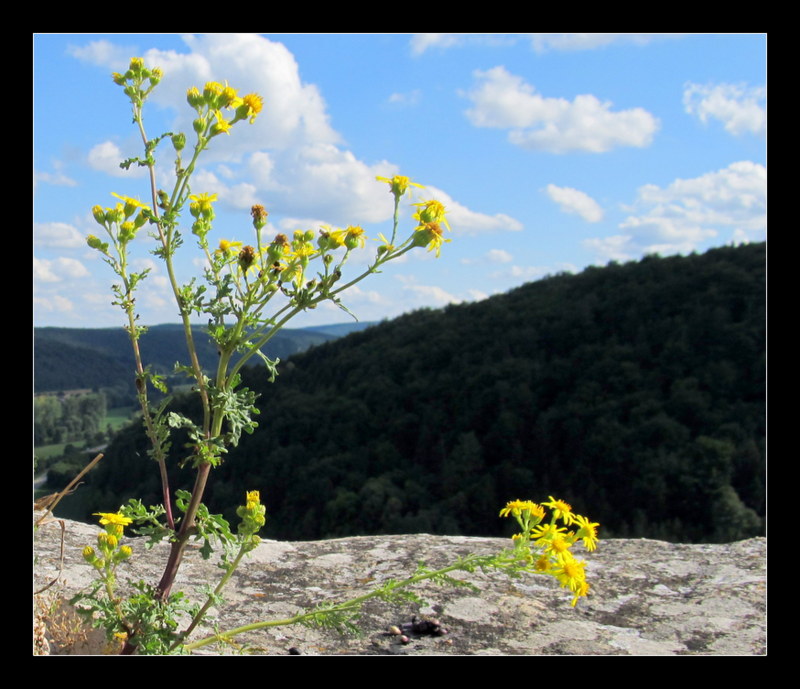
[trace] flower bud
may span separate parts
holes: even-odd
[[[97,236],[91,234],[87,236],[87,244],[92,248],[103,252],[107,252],[108,248],[108,244],[101,241]]]
[[[152,86],[158,85],[163,76],[163,71],[157,67],[151,70],[150,77],[150,82]]]
[[[349,226],[346,231],[344,242],[345,246],[349,249],[354,249],[360,247],[364,248],[366,237],[364,231],[360,226]]]
[[[186,141],[186,137],[184,133],[180,133],[172,135],[171,140],[174,148],[176,152],[180,152],[185,146]]]
[[[119,241],[122,243],[127,243],[135,238],[136,230],[134,223],[130,221],[126,221],[121,224],[120,228],[119,237]]]
[[[268,248],[268,258],[270,265],[280,261],[290,250],[290,246],[287,237],[282,234],[278,234]]]
[[[193,128],[195,132],[199,134],[203,132],[206,126],[206,122],[204,118],[198,118],[193,121]]]
[[[193,86],[187,90],[187,101],[191,107],[199,110],[204,104],[204,100],[202,95],[197,87]]]
[[[82,554],[84,559],[90,564],[94,563],[96,559],[96,555],[94,549],[90,546],[86,546],[83,550]]]
[[[132,555],[132,549],[129,545],[124,545],[120,547],[116,557],[117,560],[120,561],[127,559]]]
[[[125,207],[123,203],[119,203],[112,209],[107,209],[106,216],[106,221],[114,223],[120,223],[124,221],[125,217],[125,212],[124,214]]]
[[[203,96],[205,103],[209,105],[209,108],[216,109],[220,106],[218,102],[220,96],[223,90],[223,86],[217,82],[207,82],[204,87],[203,92]]]
[[[98,224],[105,226],[106,222],[106,213],[104,209],[99,205],[95,205],[92,209],[92,214],[94,218]]]

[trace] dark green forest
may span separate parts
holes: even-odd
[[[108,388],[115,391],[124,390],[127,394],[126,403],[135,403],[134,379],[132,373],[135,369],[131,345],[126,331],[122,328],[85,329],[44,327],[34,329],[34,392],[70,390],[77,388]],[[183,326],[175,324],[151,326],[141,340],[143,354],[155,372],[168,375],[172,374],[175,363],[185,349]],[[284,329],[263,350],[271,358],[286,358],[309,347],[339,337],[334,328],[331,332],[323,328]],[[212,371],[216,366],[217,352],[202,326],[195,326],[193,330],[199,358],[205,368]]]
[[[646,537],[685,542],[726,542],[765,533],[765,243],[713,249],[702,255],[658,257],[549,277],[481,302],[418,311],[313,348],[282,363],[276,383],[268,384],[263,369],[247,369],[244,384],[259,393],[259,430],[245,437],[211,476],[207,505],[231,519],[246,490],[260,490],[270,516],[263,534],[268,538],[303,539],[400,532],[505,536],[498,511],[507,500],[560,498],[601,525],[600,537]],[[130,497],[159,502],[158,472],[147,456],[143,432],[134,426],[119,434],[80,491],[63,502],[73,517],[88,518],[91,512],[114,509]],[[188,487],[192,472],[178,469],[183,444],[176,438],[171,478],[174,487]],[[193,400],[184,396],[174,402],[184,413],[192,412]]]

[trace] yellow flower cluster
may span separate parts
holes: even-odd
[[[500,513],[501,517],[514,517],[522,530],[513,536],[516,551],[533,564],[535,571],[556,577],[562,587],[570,589],[573,594],[572,606],[576,605],[579,598],[588,595],[589,587],[585,574],[586,563],[575,558],[570,549],[580,539],[587,550],[592,551],[596,549],[598,540],[597,529],[600,525],[572,511],[572,506],[549,495],[549,501],[538,504],[531,501],[515,500],[507,503]],[[551,510],[550,522],[545,522],[546,513],[545,506]],[[531,544],[538,550],[535,554],[531,551]],[[568,531],[566,527],[578,527]]]
[[[187,102],[198,112],[198,117],[195,121],[194,128],[199,133],[205,132],[207,125],[211,122],[210,137],[222,133],[229,133],[232,125],[246,119],[252,124],[263,108],[263,98],[257,94],[251,93],[239,98],[236,90],[227,83],[223,84],[211,81],[206,83],[202,91],[194,86],[187,90]],[[226,119],[223,110],[233,110],[233,116],[230,120]]]
[[[265,506],[260,503],[260,492],[256,490],[247,492],[245,505],[241,506],[237,508],[237,514],[242,520],[238,528],[239,534],[245,538],[249,550],[258,545],[260,539],[258,538],[257,533],[264,525],[266,521]]]
[[[133,550],[127,545],[120,546],[119,542],[123,536],[124,527],[132,523],[132,520],[119,513],[93,513],[100,518],[100,523],[106,529],[97,536],[98,552],[90,546],[86,546],[82,552],[84,559],[98,570],[111,570],[115,565],[131,556]]]

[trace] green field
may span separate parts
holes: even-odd
[[[105,419],[105,424],[110,425],[114,431],[116,431],[125,426],[131,421],[132,407],[117,407],[108,410]]]

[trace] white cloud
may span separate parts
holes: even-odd
[[[416,296],[417,300],[427,306],[441,306],[449,304],[457,304],[462,302],[462,300],[449,293],[441,287],[433,285],[428,285],[406,284],[403,288],[404,290],[412,293]]]
[[[77,248],[85,245],[85,237],[73,226],[69,224],[61,222],[34,223],[34,241],[36,245],[49,248]]]
[[[42,182],[56,186],[77,186],[77,182],[62,171],[64,164],[60,161],[53,161],[53,166],[55,170],[53,173],[38,171],[34,173],[34,183]]]
[[[52,282],[59,282],[66,279],[74,279],[88,276],[89,272],[81,262],[75,259],[62,257],[53,260],[41,259],[34,257],[34,280],[41,283]]]
[[[585,193],[573,188],[567,187],[559,187],[553,184],[548,184],[546,188],[546,192],[551,199],[560,206],[561,210],[566,213],[577,214],[588,222],[599,222],[603,217],[603,210],[595,200]]]
[[[426,186],[425,199],[431,198],[440,201],[446,208],[448,221],[454,232],[472,235],[485,232],[506,231],[521,231],[524,227],[519,221],[504,213],[499,213],[492,215],[476,212],[457,202],[445,192],[433,186]]]
[[[324,98],[316,85],[302,82],[295,56],[283,45],[256,34],[183,35],[189,53],[153,49],[140,53],[147,64],[163,68],[164,76],[151,98],[155,103],[176,110],[176,118],[170,127],[175,131],[191,131],[192,111],[186,105],[186,85],[226,80],[241,93],[259,93],[266,104],[254,124],[239,124],[224,146],[210,146],[193,181],[193,189],[199,189],[200,173],[214,163],[229,186],[214,190],[221,199],[239,207],[259,196],[267,196],[269,212],[276,216],[294,216],[326,218],[328,223],[337,225],[378,223],[392,218],[392,203],[384,187],[375,181],[376,175],[389,176],[400,173],[400,168],[388,161],[365,162],[343,146],[341,136],[332,126]],[[72,51],[77,57],[121,71],[120,56],[122,52],[115,45],[100,41]],[[93,149],[90,158],[92,166],[112,174],[122,174],[117,165],[123,156],[116,144],[104,141]],[[493,224],[517,226],[518,222],[506,216],[486,216],[458,207],[469,227]],[[412,102],[420,95],[413,91],[403,95]]]
[[[679,38],[686,34],[670,33],[510,33],[506,34],[476,33],[455,34],[451,33],[425,33],[412,36],[410,44],[412,54],[417,56],[432,48],[443,49],[470,44],[491,45],[509,45],[522,41],[529,41],[533,50],[538,53],[553,51],[574,51],[595,49],[615,44],[631,44],[641,46],[662,38]]]
[[[143,177],[146,173],[145,169],[134,165],[130,166],[127,170],[120,167],[120,162],[127,157],[116,144],[110,141],[106,141],[92,147],[87,156],[87,161],[92,168],[112,176],[129,178],[134,177]]]
[[[716,119],[723,123],[725,130],[736,136],[748,133],[764,137],[766,130],[766,87],[749,87],[743,84],[730,84],[704,85],[689,83],[684,88],[683,101],[686,112],[699,118],[701,122],[707,123],[709,119]]]
[[[496,280],[513,280],[516,284],[520,281],[529,281],[537,279],[553,271],[545,266],[527,266],[513,265],[491,273],[490,272],[489,277]]]
[[[107,66],[118,72],[125,72],[130,62],[130,58],[136,51],[130,47],[114,44],[106,40],[97,40],[83,46],[68,46],[67,53],[84,62],[100,66]]]
[[[34,296],[34,305],[35,309],[59,313],[69,312],[73,311],[74,306],[72,301],[60,295],[49,295],[45,296]]]
[[[505,263],[513,261],[513,256],[508,252],[504,250],[500,249],[491,249],[486,256],[488,261],[495,263]]]
[[[659,126],[658,120],[642,108],[612,111],[610,102],[602,102],[592,94],[578,95],[571,101],[561,98],[547,98],[537,93],[533,87],[521,78],[510,73],[502,65],[485,71],[475,70],[474,75],[478,83],[466,95],[474,104],[465,113],[474,126],[509,129],[509,142],[526,149],[558,153],[577,151],[600,153],[622,146],[643,147],[649,145]]]
[[[689,179],[678,179],[664,188],[649,184],[640,188],[630,216],[618,226],[624,233],[612,237],[591,239],[584,242],[585,246],[603,258],[628,259],[647,253],[683,253],[696,250],[703,242],[729,234],[730,240],[741,241],[747,238],[751,241],[764,240],[766,230],[766,167],[749,161],[740,161],[720,170]]]

